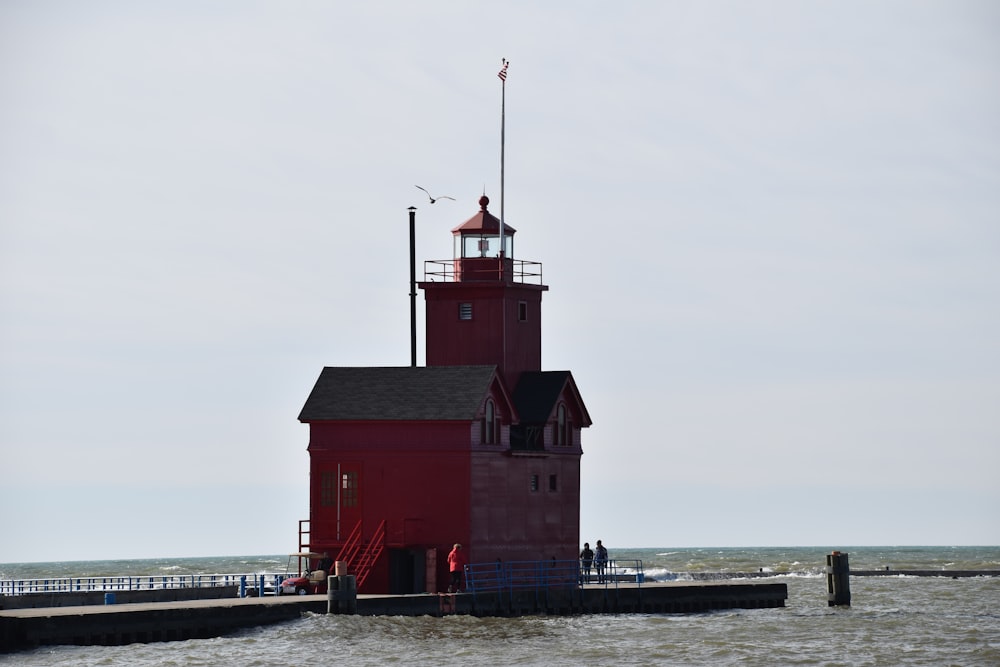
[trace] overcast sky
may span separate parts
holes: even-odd
[[[798,545],[1000,544],[1000,5],[994,2],[405,2],[88,2],[23,0],[0,6],[0,561],[266,554],[297,550],[297,521],[308,517],[308,429],[295,419],[323,365],[409,365],[408,206],[417,205],[418,261],[451,258],[451,228],[473,215],[484,188],[499,215],[501,58],[507,57],[505,220],[516,229],[515,256],[544,263],[543,370],[572,370],[595,424],[584,433],[582,536],[615,547]],[[457,199],[429,205],[415,184]]]

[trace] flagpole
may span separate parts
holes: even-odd
[[[500,251],[504,250],[503,242],[504,224],[504,173],[505,151],[505,85],[507,68],[510,62],[502,58],[503,66],[498,75],[502,83],[501,121],[501,150],[500,181],[500,226],[499,232]]]
[[[500,181],[500,220],[498,232],[498,240],[499,244],[498,253],[499,277],[504,281],[506,273],[504,265],[509,261],[505,258],[504,235],[504,158],[505,136],[505,86],[508,66],[508,62],[504,57],[502,61],[503,65],[498,75],[502,83],[501,108],[501,150]],[[503,333],[499,338],[502,348],[501,353],[502,369],[507,369],[507,350],[506,337]],[[506,306],[502,309],[503,317],[503,331],[506,332]]]

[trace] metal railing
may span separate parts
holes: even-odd
[[[271,573],[251,573],[249,574],[202,574],[180,575],[116,576],[69,577],[5,580],[0,580],[0,595],[21,595],[39,593],[106,592],[222,587],[227,586],[239,586],[242,593],[248,584],[262,589],[267,593],[273,593],[287,575]]]
[[[592,586],[607,588],[616,588],[623,583],[642,585],[645,581],[642,560],[611,560],[601,569],[594,567],[584,570],[578,560],[548,561],[519,561],[469,564],[465,567],[466,588],[471,594],[493,592],[504,594],[518,590],[529,590],[542,591],[554,589],[574,589]]]
[[[506,278],[515,283],[542,284],[542,262],[511,259],[507,259],[504,264],[498,264],[494,276],[496,280],[502,281]],[[459,278],[459,272],[457,268],[462,260],[456,259],[450,260],[425,260],[424,265],[424,282],[456,282]],[[484,269],[480,268],[475,272],[482,277]]]

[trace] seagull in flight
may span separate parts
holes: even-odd
[[[440,196],[436,198],[431,195],[426,189],[418,185],[416,185],[417,188],[425,192],[429,198],[430,204],[433,204],[440,199],[448,199],[456,202],[455,198],[448,196]]]

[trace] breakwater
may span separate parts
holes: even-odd
[[[0,650],[11,651],[56,644],[107,645],[169,641],[222,636],[236,630],[297,619],[304,613],[326,613],[330,602],[325,595],[282,596],[64,607],[29,608],[0,610]],[[785,583],[674,582],[658,584],[626,584],[604,587],[502,591],[483,593],[396,595],[357,595],[355,614],[373,616],[442,616],[456,614],[495,616],[655,613],[690,613],[728,609],[782,608],[788,595]]]
[[[850,575],[860,577],[897,577],[901,576],[926,577],[963,578],[972,577],[1000,577],[1000,570],[989,570],[983,569],[963,570],[891,569],[887,568],[879,570],[850,570]],[[740,579],[756,579],[794,576],[798,573],[792,572],[755,571],[757,572],[701,572],[679,573],[674,574],[675,580],[708,581],[718,581]]]

